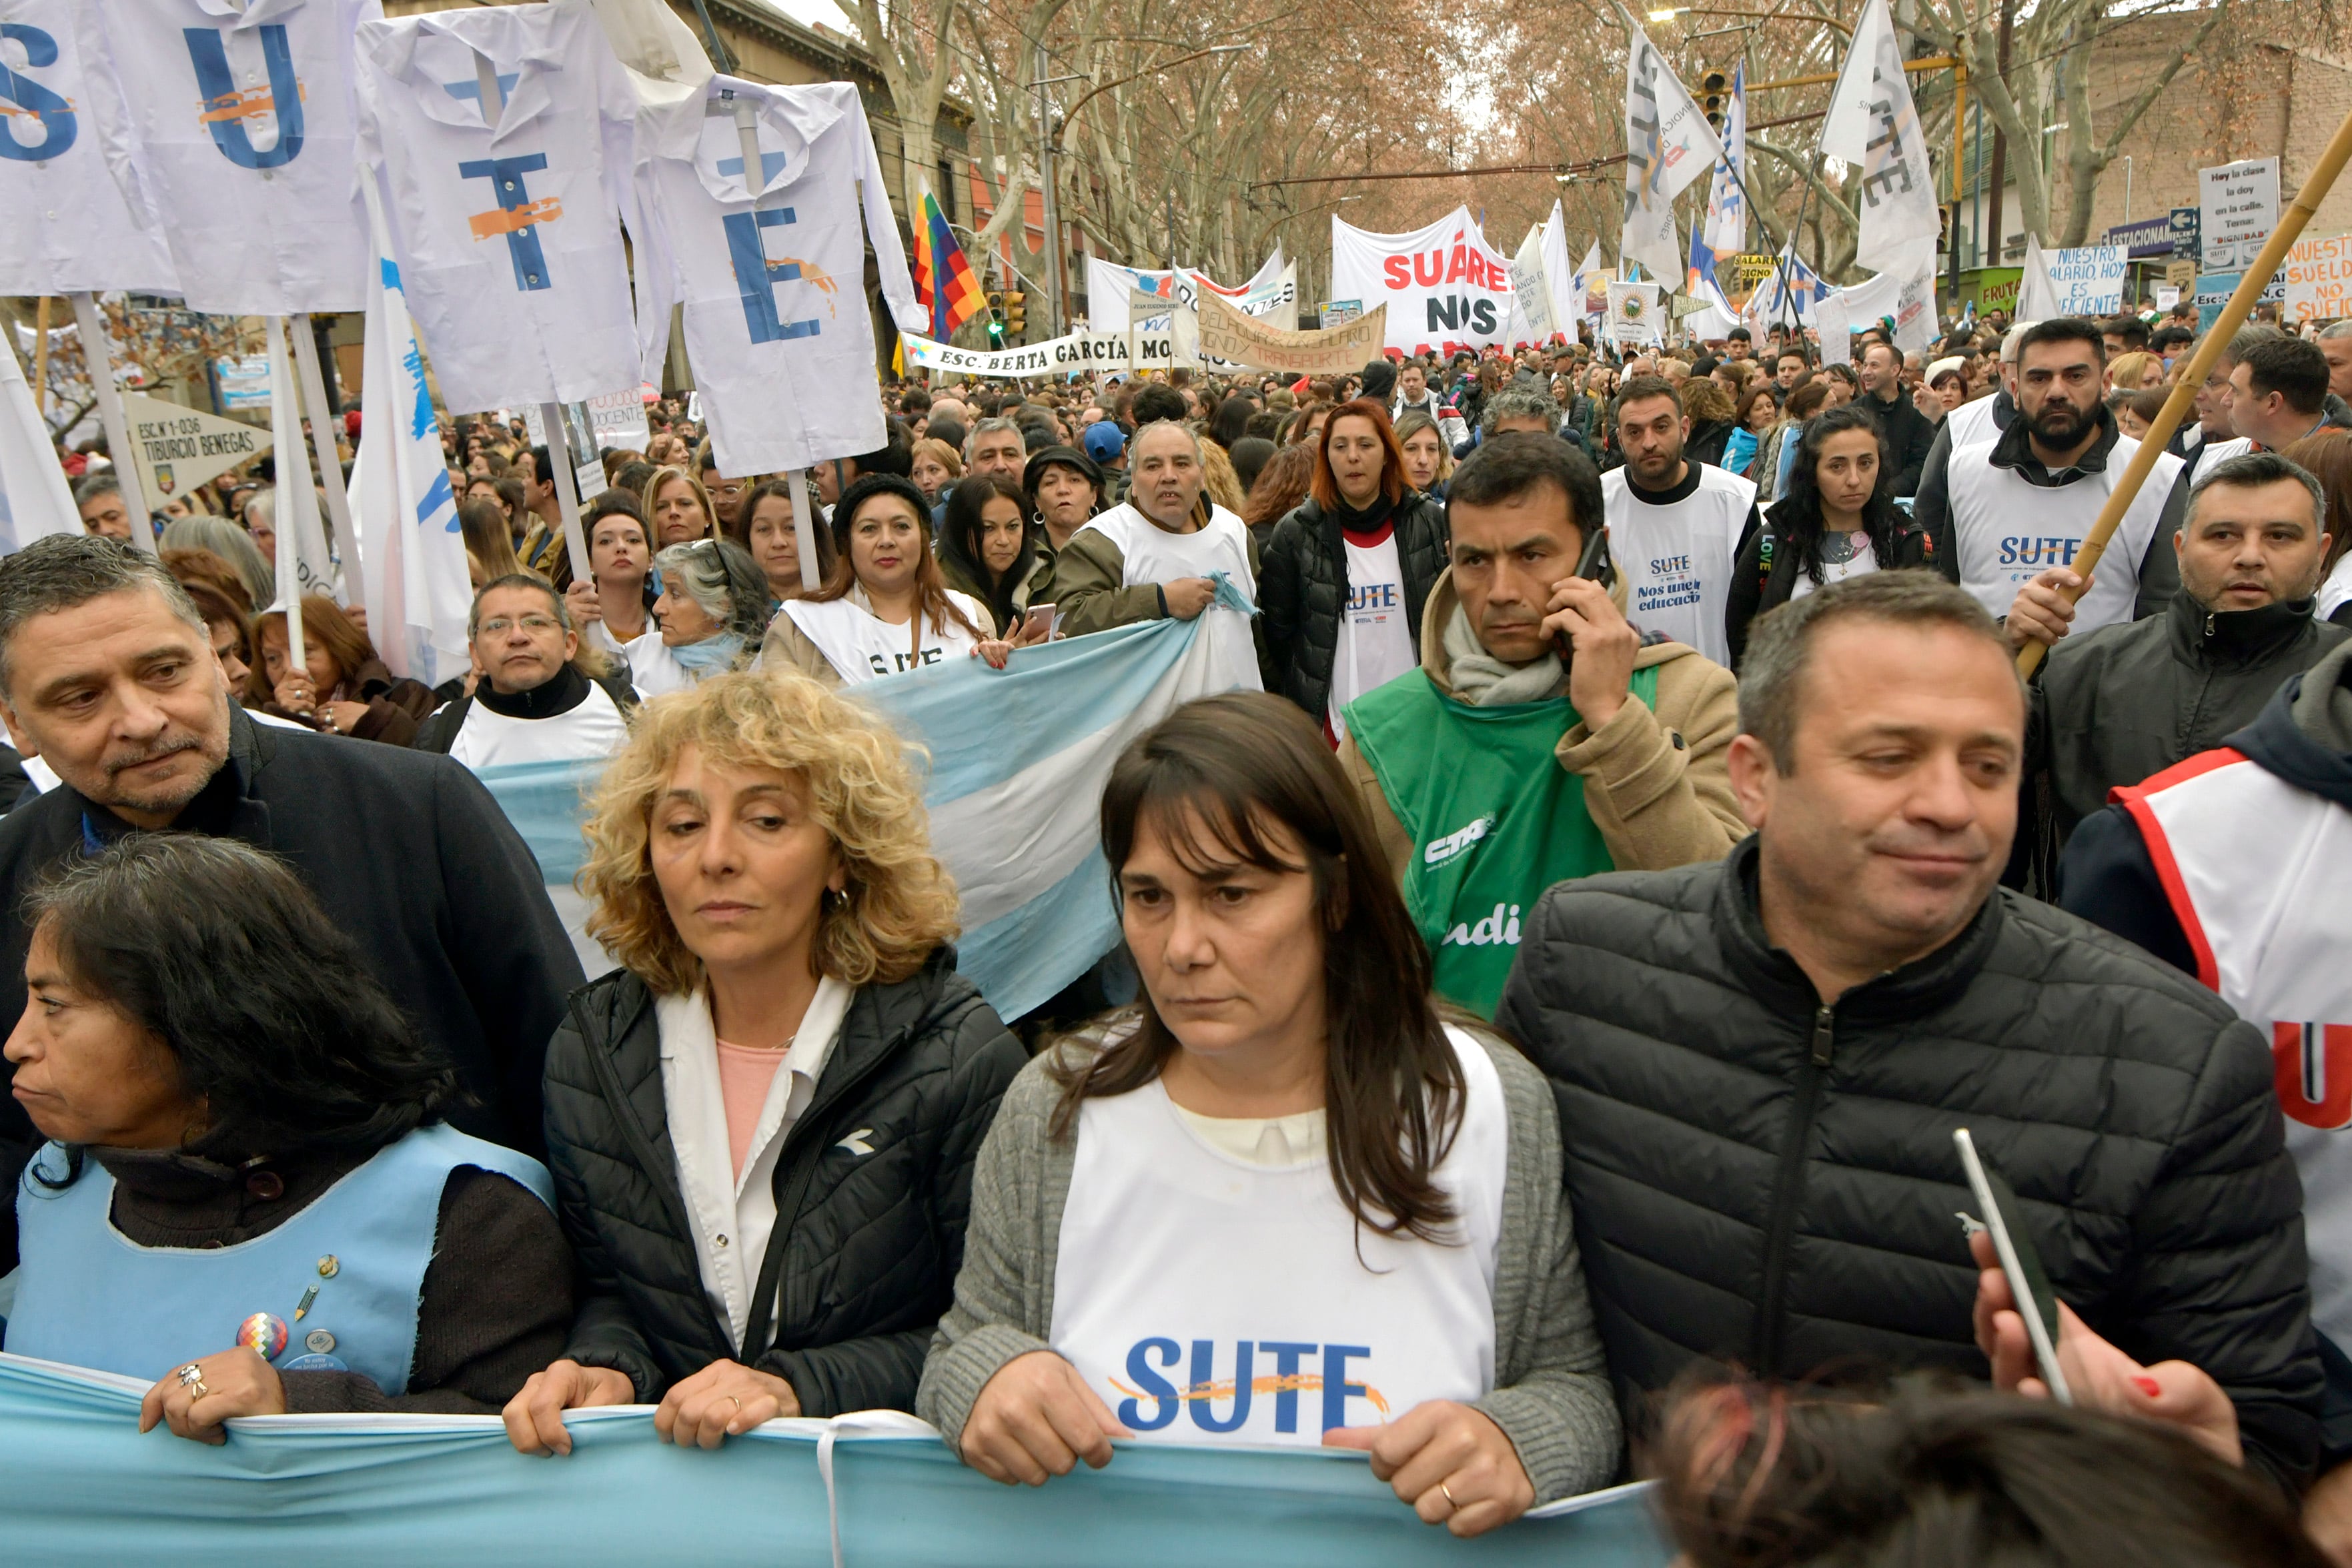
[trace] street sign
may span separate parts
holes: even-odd
[[[2200,209],[2194,207],[2173,207],[2168,214],[2173,257],[2195,263],[2200,257]]]

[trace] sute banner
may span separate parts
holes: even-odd
[[[1384,235],[1358,229],[1333,217],[1333,295],[1360,298],[1368,314],[1386,305],[1386,348],[1409,354],[1502,344],[1509,329],[1514,296],[1506,258],[1488,245],[1466,204],[1424,228],[1410,234]]]

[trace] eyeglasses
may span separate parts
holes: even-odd
[[[558,630],[560,622],[545,614],[526,614],[520,618],[498,617],[480,622],[479,633],[494,636],[505,635],[519,624],[525,632],[535,635]]]

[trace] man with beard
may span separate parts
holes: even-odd
[[[232,700],[203,618],[176,581],[151,558],[120,542],[89,536],[42,538],[0,563],[0,715],[17,750],[46,760],[64,783],[0,820],[0,974],[19,999],[0,1012],[17,1017],[29,935],[20,913],[27,892],[46,875],[134,831],[191,831],[236,839],[285,860],[309,885],[423,1037],[448,1051],[466,1092],[448,1115],[458,1129],[530,1152],[540,1147],[543,1050],[583,973],[546,894],[535,859],[479,781],[446,757],[254,724]],[[0,1103],[0,1171],[11,1183],[38,1140],[22,1106]],[[283,1183],[265,1164],[248,1176],[245,1190],[264,1201],[281,1195]],[[16,1263],[15,1208],[0,1213],[0,1272]]]
[[[1635,627],[1681,642],[1727,668],[1731,663],[1725,618],[1733,564],[1747,536],[1760,526],[1752,482],[1717,467],[1684,457],[1691,424],[1670,382],[1656,376],[1636,375],[1624,382],[1616,402],[1614,434],[1624,463],[1601,475],[1611,559],[1630,584],[1625,615]]]
[[[2161,612],[2170,594],[2171,568],[2158,564],[2151,594],[2142,594],[2143,564],[2158,550],[2168,552],[2186,499],[2174,488],[2180,460],[2162,454],[2125,515],[2088,588],[2074,603],[2066,597],[2084,585],[2071,565],[2138,444],[2118,428],[2103,402],[2104,344],[2098,325],[2084,318],[2056,318],[2023,331],[2018,355],[2017,416],[2005,432],[1952,451],[1948,472],[1952,561],[1960,585],[1990,612],[2012,616],[2012,638],[2053,641],[2070,622],[2078,632]]]

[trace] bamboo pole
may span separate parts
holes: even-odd
[[[2191,405],[2195,395],[2232,336],[2243,323],[2352,155],[2352,115],[2347,113],[2284,214],[2255,263],[2245,270],[2239,286],[2197,348],[2105,506],[2072,565],[2084,585],[2073,596],[2079,600],[2114,533]],[[2045,646],[2031,641],[2016,655],[2020,674],[2030,677],[2048,653]]]

